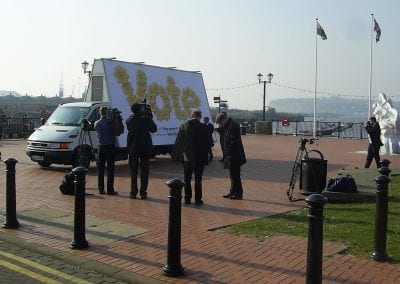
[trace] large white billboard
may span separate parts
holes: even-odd
[[[174,144],[179,127],[184,121],[190,119],[191,111],[196,108],[202,111],[203,117],[208,116],[212,122],[206,93],[202,76],[200,73],[140,64],[106,59],[102,59],[105,75],[105,79],[111,106],[122,111],[124,121],[128,118],[127,114],[131,114],[130,107],[133,103],[141,103],[145,100],[151,107],[158,130],[157,132],[152,135],[154,145],[167,145]],[[122,147],[126,146],[126,132],[120,136],[119,142]]]

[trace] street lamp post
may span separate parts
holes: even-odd
[[[273,79],[273,74],[271,73],[270,72],[267,76],[268,80],[261,80],[263,79],[263,75],[260,73],[256,75],[259,81],[259,85],[262,81],[264,86],[263,91],[263,121],[265,121],[265,109],[266,91],[266,83],[271,83],[272,77]]]
[[[86,69],[89,67],[89,63],[86,61],[85,61],[81,63],[82,68],[84,72],[85,75],[87,73],[89,78],[89,82],[90,84],[91,72],[91,71]],[[85,97],[84,99],[86,100],[87,92],[88,92],[88,88],[89,86],[86,88]]]
[[[86,61],[82,62],[81,64],[84,71],[84,74],[88,73],[89,79],[91,75],[91,71],[89,69],[87,72],[87,69],[89,65],[90,64]]]
[[[227,100],[221,100],[221,96],[220,95],[216,97],[213,97],[214,101],[214,103],[217,103],[218,105],[218,113],[222,112],[221,111],[221,107],[225,107],[226,108],[228,107],[227,102]]]

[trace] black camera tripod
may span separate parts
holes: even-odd
[[[82,126],[79,138],[78,146],[75,152],[73,163],[73,167],[81,166],[86,168],[88,169],[90,165],[90,162],[95,159],[94,158],[93,145],[91,137],[90,132],[91,131],[93,126],[90,123],[90,122],[85,119],[82,123]]]
[[[287,195],[290,201],[293,201],[300,200],[300,198],[294,198],[294,196],[293,196],[296,183],[297,179],[301,172],[302,160],[304,159],[308,159],[309,155],[309,153],[314,152],[321,154],[321,152],[317,150],[312,150],[308,151],[305,144],[309,143],[310,145],[314,143],[317,139],[313,138],[308,139],[304,138],[300,138],[299,143],[299,147],[296,156],[294,164],[292,169],[291,180],[290,178],[289,188],[287,191]]]

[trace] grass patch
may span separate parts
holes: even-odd
[[[348,253],[363,258],[370,258],[373,249],[374,237],[375,215],[375,203],[326,203],[324,213],[325,217],[324,222],[324,240],[339,242],[348,246]],[[233,225],[225,229],[225,231],[238,234],[242,234],[261,239],[277,235],[290,235],[307,237],[308,223],[308,208],[305,208],[289,212]],[[389,202],[388,226],[387,241],[387,254],[392,257],[392,263],[400,263],[400,176],[393,176],[391,180],[393,196]]]

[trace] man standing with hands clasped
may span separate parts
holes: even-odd
[[[226,198],[234,199],[238,200],[243,199],[243,191],[240,173],[242,165],[246,163],[246,159],[244,149],[241,138],[240,128],[238,124],[230,118],[229,119],[225,113],[221,113],[216,116],[216,121],[219,125],[220,130],[222,134],[223,148],[222,146],[224,159],[224,168],[229,169],[231,183],[230,192],[222,197]]]
[[[131,110],[133,113],[126,121],[127,129],[128,131],[127,144],[129,155],[129,164],[131,172],[131,185],[130,198],[135,199],[138,192],[137,177],[139,166],[140,168],[140,193],[141,199],[147,199],[147,190],[149,175],[149,161],[150,157],[153,153],[153,146],[151,134],[157,132],[157,126],[154,122],[152,113],[150,107],[146,104],[138,104],[136,103],[131,106]]]
[[[195,205],[199,206],[203,204],[202,197],[202,177],[205,165],[208,165],[208,153],[210,142],[210,138],[206,126],[202,123],[200,121],[202,114],[198,108],[192,111],[191,119],[183,123],[180,127],[175,143],[172,155],[173,159],[183,163],[184,171],[184,180],[185,204],[191,204],[192,192],[191,182],[193,172],[195,177]]]

